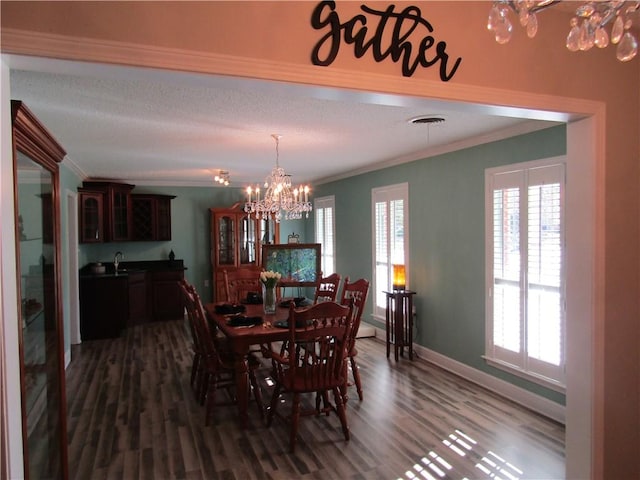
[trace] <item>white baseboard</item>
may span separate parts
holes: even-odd
[[[376,337],[376,328],[373,326],[369,325],[365,323],[361,323],[358,330],[356,337],[356,338],[375,337]]]
[[[65,351],[64,359],[65,357],[65,369],[68,367],[71,361],[71,350],[69,349]]]
[[[414,350],[420,358],[487,389],[527,408],[560,423],[565,425],[565,406],[559,404],[548,399],[481,371],[445,356],[420,345],[414,344]],[[366,326],[376,331],[373,337],[385,339],[385,330],[368,325]],[[361,324],[360,331],[365,325]]]

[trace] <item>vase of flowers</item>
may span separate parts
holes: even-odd
[[[263,305],[265,314],[275,314],[276,308],[276,286],[281,277],[281,273],[270,271],[264,271],[260,273],[260,279],[262,286]]]

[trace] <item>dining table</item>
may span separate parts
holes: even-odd
[[[215,308],[225,304],[219,303],[210,303],[203,305],[209,320],[227,337],[229,347],[232,352],[236,386],[237,406],[242,427],[246,429],[248,422],[248,410],[249,394],[248,369],[246,359],[252,346],[287,340],[289,334],[289,330],[286,325],[286,321],[289,315],[289,304],[285,301],[281,301],[276,308],[275,314],[265,314],[262,304],[246,304],[242,313],[247,319],[260,317],[262,320],[261,324],[234,326],[233,317],[228,314],[220,313],[225,309]]]

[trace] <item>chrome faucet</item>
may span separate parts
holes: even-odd
[[[115,274],[117,274],[120,261],[125,258],[122,252],[119,251],[115,253],[114,258],[114,264]]]

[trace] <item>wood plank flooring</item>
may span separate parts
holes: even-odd
[[[288,425],[277,417],[270,429],[265,427],[253,403],[249,411],[249,429],[240,430],[235,406],[219,406],[209,427],[204,426],[204,408],[197,403],[189,383],[191,361],[188,330],[182,320],[136,326],[117,339],[86,342],[72,349],[72,361],[67,371],[69,466],[71,479],[353,479],[479,479],[483,478],[564,479],[564,427],[423,361],[387,360],[384,344],[374,339],[358,339],[358,356],[365,397],[360,403],[352,386],[347,411],[352,440],[345,442],[336,415],[301,418],[296,454],[288,454]],[[262,379],[265,404],[271,398],[267,364]]]

